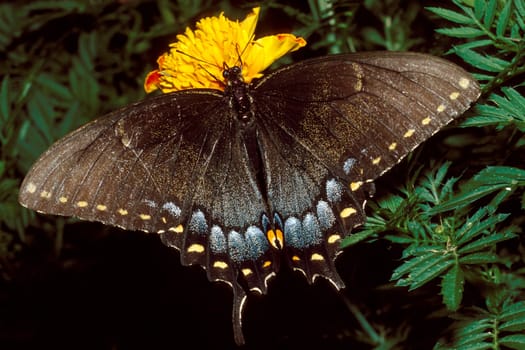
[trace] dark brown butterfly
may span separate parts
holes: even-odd
[[[223,281],[232,286],[234,293],[233,322],[236,343],[242,344],[241,313],[248,289],[266,294],[268,281],[278,270],[282,259],[312,282],[319,276],[327,279],[338,289],[345,287],[334,266],[334,259],[340,251],[340,241],[364,221],[365,187],[393,166],[418,145],[467,109],[480,93],[477,82],[460,67],[439,58],[416,53],[371,52],[320,57],[282,68],[260,80],[244,84],[239,66],[224,70],[226,90],[195,89],[165,94],[130,105],[92,122],[61,139],[40,157],[23,182],[20,192],[20,204],[43,213],[78,217],[128,229],[159,233],[164,243],[180,250],[183,265],[198,264],[205,268],[210,281]]]

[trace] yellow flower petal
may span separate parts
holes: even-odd
[[[254,34],[260,10],[257,6],[242,22],[228,20],[222,12],[218,17],[210,17],[204,18],[197,22],[195,31],[187,28],[183,34],[177,35],[177,42],[170,44],[170,50],[161,56],[157,61],[159,68],[151,72],[147,76],[144,84],[145,90],[149,92],[160,89],[164,92],[169,92],[195,88],[208,88],[224,90],[225,86],[223,72],[226,67],[241,66],[244,83],[249,83],[255,78],[262,77],[262,72],[276,60],[287,53],[298,49],[306,44],[305,39],[289,34],[281,34],[269,36],[254,40]]]
[[[254,43],[246,60],[253,63],[248,67],[249,71],[247,75],[259,78],[256,74],[263,71],[267,68],[275,61],[289,52],[293,52],[306,45],[306,41],[300,37],[296,37],[291,34],[277,34],[279,35],[267,36],[259,39]]]

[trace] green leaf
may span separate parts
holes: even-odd
[[[410,286],[409,291],[416,289],[437,277],[438,276],[451,267],[454,263],[450,256],[446,255],[428,255],[424,263],[418,266],[418,268],[411,271],[408,280],[406,280],[407,284],[397,283],[400,285]]]
[[[488,4],[486,4],[484,8],[485,10],[485,14],[483,18],[483,23],[486,28],[491,28],[492,25],[496,14],[497,6],[497,1],[495,0],[489,0]]]
[[[514,2],[514,7],[515,5],[517,11],[517,15],[516,17],[520,19],[525,18],[525,1],[521,0],[517,0],[515,1]],[[521,29],[524,30],[523,26],[522,25]]]
[[[424,263],[428,258],[429,257],[424,255],[422,256],[416,257],[406,261],[401,265],[397,268],[394,271],[390,279],[391,281],[396,280],[400,278],[411,270],[415,269],[418,265]]]
[[[511,12],[511,6],[513,2],[514,1],[506,1],[506,5],[504,7],[501,11],[496,25],[496,35],[499,37],[503,36],[505,32],[510,18]]]
[[[492,56],[484,56],[472,50],[468,49],[464,49],[462,50],[457,50],[456,53],[459,56],[465,61],[479,69],[491,72],[498,73],[504,70],[510,63],[499,58]]]
[[[0,120],[3,120],[4,123],[8,121],[10,116],[10,111],[11,101],[9,97],[9,85],[10,87],[9,75],[6,75],[2,81],[0,88]]]
[[[470,218],[466,218],[464,224],[460,228],[456,230],[455,235],[456,245],[461,245],[470,240],[474,237],[482,232],[487,227],[491,227],[490,222],[495,218],[490,218],[487,220],[485,220],[485,227],[480,227],[479,224],[488,213],[488,210],[484,207],[480,207]],[[477,230],[472,230],[473,226],[477,228]]]
[[[457,329],[456,333],[459,337],[464,338],[477,334],[485,332],[487,330],[492,328],[493,323],[492,319],[486,318],[490,315],[483,315],[484,318],[480,319],[473,319],[468,322],[463,322],[463,325]]]
[[[364,230],[350,235],[344,238],[344,239],[341,243],[341,247],[344,248],[354,245],[369,238],[370,237],[376,235],[376,232],[373,230]]]
[[[460,264],[486,264],[495,263],[500,260],[499,259],[498,255],[494,253],[490,252],[476,252],[478,253],[474,253],[460,257],[459,260]]]
[[[493,44],[493,41],[489,39],[484,39],[482,40],[478,40],[470,42],[459,44],[453,47],[453,52],[461,51],[462,50],[466,50],[470,49],[483,47],[488,46]]]
[[[480,343],[480,341],[484,340],[490,337],[488,336],[490,335],[486,335],[480,334],[482,335],[477,335],[472,339],[468,342],[464,343],[463,342],[454,344],[458,347],[454,347],[454,349],[460,349],[461,346],[463,349],[474,350],[484,350],[488,349],[491,350],[493,349],[493,345],[489,342]]]
[[[468,27],[455,27],[453,28],[442,28],[435,30],[439,33],[448,36],[459,38],[474,38],[485,35],[484,31],[479,29]]]
[[[443,8],[435,7],[427,7],[426,9],[449,21],[460,24],[472,24],[473,20],[470,18],[464,15],[454,11]]]
[[[524,331],[525,333],[525,313],[521,318],[508,321],[504,322],[499,325],[499,329],[502,331],[506,331],[513,332]]]
[[[525,332],[525,302],[521,301],[510,305],[506,307],[500,315],[500,330],[510,332]]]
[[[59,82],[54,79],[54,77],[47,73],[42,73],[37,76],[35,80],[39,85],[50,93],[65,101],[72,101],[73,97],[69,89],[65,86]]]
[[[509,305],[504,308],[503,312],[501,312],[500,317],[502,319],[513,319],[519,317],[525,316],[525,301],[521,301],[519,302],[513,303]]]
[[[517,186],[525,186],[525,170],[513,167],[497,166],[484,168],[470,180],[463,185],[460,192],[454,197],[434,207],[430,212],[433,214],[455,209],[469,205],[479,199],[501,190],[508,191]]]
[[[508,240],[517,237],[517,235],[513,233],[509,232],[505,232],[503,233],[494,233],[488,236],[486,236],[466,245],[458,250],[458,253],[463,255],[464,254],[472,252],[483,249],[487,247],[492,246],[500,242]]]
[[[29,99],[27,104],[28,112],[30,118],[33,123],[38,129],[45,138],[46,142],[50,144],[54,141],[51,130],[51,125],[53,120],[54,114],[52,107],[48,100],[48,97],[37,90],[35,90],[33,96]]]
[[[500,344],[512,349],[521,350],[525,349],[525,334],[513,334],[515,335],[510,335],[502,337],[499,341]]]
[[[455,311],[459,308],[462,299],[464,288],[464,274],[461,268],[457,263],[443,276],[442,283],[441,293],[443,296],[443,300],[448,310]]]
[[[486,0],[475,0],[474,3],[474,14],[475,18],[479,21],[481,21],[485,14],[487,10],[487,7]],[[466,8],[458,4],[462,2],[461,0],[457,1],[458,0],[454,0],[454,3],[459,6],[463,8]]]

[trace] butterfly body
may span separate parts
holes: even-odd
[[[422,142],[463,112],[479,95],[479,86],[464,70],[448,62],[431,56],[411,53],[376,52],[322,57],[287,66],[249,84],[243,81],[240,67],[225,68],[225,90],[195,89],[165,94],[130,105],[86,125],[54,144],[36,163],[21,186],[20,203],[44,213],[77,217],[135,230],[159,233],[164,243],[180,250],[183,265],[198,264],[204,267],[210,280],[227,282],[234,290],[234,328],[237,343],[242,343],[241,312],[249,289],[265,294],[268,282],[278,271],[283,257],[292,268],[302,272],[311,283],[319,276],[326,278],[338,289],[345,287],[334,266],[341,239],[363,222],[367,186]]]

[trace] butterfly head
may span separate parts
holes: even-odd
[[[225,84],[227,87],[231,87],[237,85],[244,84],[244,80],[243,75],[242,68],[239,66],[228,67],[225,62],[224,67],[225,65],[225,67],[222,73],[223,79],[224,77]]]

